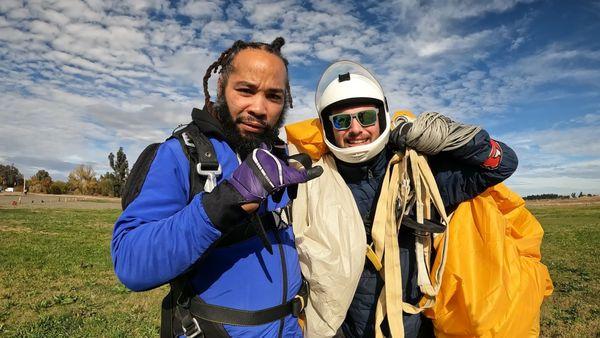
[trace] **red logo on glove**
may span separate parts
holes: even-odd
[[[502,149],[499,144],[499,143],[492,139],[490,139],[491,150],[489,155],[487,159],[482,163],[482,166],[487,169],[495,169],[500,165],[502,158]]]

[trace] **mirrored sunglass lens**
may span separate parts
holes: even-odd
[[[377,112],[373,110],[368,110],[370,111],[364,111],[357,113],[357,117],[360,123],[364,126],[366,126],[371,125],[375,123],[377,119]]]
[[[337,115],[332,118],[334,126],[337,129],[345,129],[349,127],[351,119],[351,116],[347,114],[342,114],[344,115]]]

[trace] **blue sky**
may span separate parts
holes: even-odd
[[[201,80],[207,66],[237,39],[268,41],[282,35],[287,42],[282,50],[291,62],[290,75],[295,106],[289,113],[289,123],[314,116],[314,92],[320,73],[334,60],[347,59],[361,62],[381,80],[392,110],[407,109],[417,112],[438,111],[460,121],[483,125],[494,137],[512,146],[520,157],[520,167],[507,184],[523,195],[538,193],[600,193],[600,146],[598,142],[600,113],[600,1],[372,1],[217,1],[115,1],[93,0],[20,1],[3,0],[0,6],[0,164],[14,163],[27,177],[44,168],[56,179],[64,179],[77,164],[91,164],[99,174],[108,170],[107,154],[122,145],[132,164],[146,144],[163,140],[177,124],[188,122],[192,107],[203,104]]]

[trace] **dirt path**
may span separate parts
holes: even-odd
[[[23,208],[54,208],[77,209],[120,209],[121,207],[119,198],[96,196],[66,195],[36,194],[32,193],[22,196],[21,193],[8,193],[4,192],[0,194],[0,209]]]

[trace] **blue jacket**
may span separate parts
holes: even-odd
[[[189,163],[178,141],[173,138],[161,144],[152,163],[139,195],[123,212],[115,224],[111,248],[114,267],[117,276],[124,285],[135,291],[149,290],[169,282],[186,271],[202,257],[202,261],[191,278],[192,287],[203,300],[209,304],[244,310],[259,310],[282,304],[285,292],[285,302],[291,300],[297,293],[301,284],[301,275],[291,227],[267,232],[273,247],[273,254],[269,254],[257,236],[225,246],[213,246],[222,235],[209,218],[202,202],[202,192],[189,201]],[[219,183],[230,177],[239,164],[237,155],[225,141],[218,122],[208,116],[204,116],[200,126],[209,138],[214,147],[218,161],[222,168],[222,174],[218,179]],[[231,337],[273,337],[301,337],[302,333],[295,317],[287,315],[280,335],[280,320],[259,326],[224,326]],[[268,204],[270,210],[285,205],[288,200],[285,196],[278,205],[269,199]],[[273,231],[278,231],[281,241],[279,245]],[[263,214],[267,207],[261,206]]]
[[[509,177],[517,168],[517,157],[512,149],[500,142],[496,143],[501,147],[502,155],[499,165],[494,168],[488,168],[482,165],[492,153],[492,144],[488,133],[482,129],[470,142],[455,150],[428,157],[428,161],[434,175],[448,214],[454,211],[461,202],[472,198]],[[381,153],[369,162],[351,165],[337,160],[338,170],[352,192],[366,228],[367,242],[372,243],[370,235],[377,199],[385,173],[387,164],[393,153],[389,150]],[[359,337],[374,337],[374,319],[377,300],[384,283],[379,274],[368,260],[367,261],[353,299],[341,329],[346,338]],[[402,227],[399,237],[403,293],[403,301],[415,304],[423,297],[417,285],[417,276],[414,234]],[[403,314],[405,337],[418,337],[424,318],[421,314],[413,315]],[[382,328],[384,335],[387,330],[387,321],[383,321]]]

